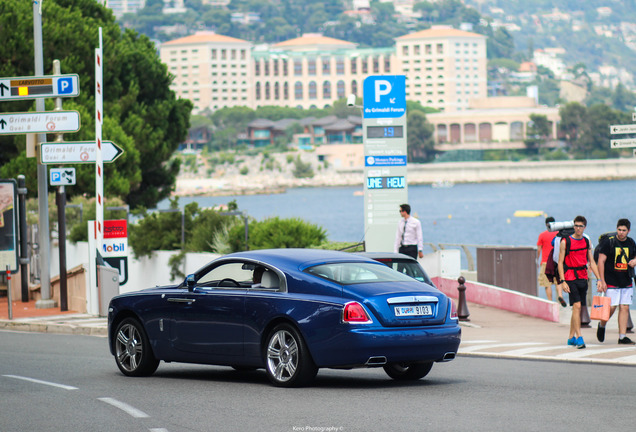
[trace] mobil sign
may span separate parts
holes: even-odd
[[[119,280],[121,286],[127,282],[128,276],[127,260],[128,254],[127,220],[104,220],[104,231],[101,254],[105,262],[108,266],[119,270],[120,280]]]

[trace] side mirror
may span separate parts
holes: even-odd
[[[191,291],[193,290],[196,284],[196,280],[194,274],[191,274],[186,277],[186,284],[187,288]]]

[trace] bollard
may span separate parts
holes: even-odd
[[[464,284],[466,280],[462,275],[458,279],[459,286],[457,287],[459,293],[458,300],[457,314],[460,321],[469,321],[469,315],[470,315],[467,304],[466,299],[465,292],[466,288]]]
[[[11,282],[11,272],[10,267],[8,264],[6,267],[7,289],[8,311],[8,319],[11,320],[13,319],[12,300],[12,294],[11,289],[12,291]]]

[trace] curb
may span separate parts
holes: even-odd
[[[101,337],[108,337],[108,332],[107,328],[80,326],[66,323],[61,324],[34,322],[13,321],[9,320],[0,320],[0,330],[47,333],[66,334],[81,335]]]

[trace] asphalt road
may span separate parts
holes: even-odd
[[[153,377],[133,379],[120,374],[103,338],[86,336],[28,333],[0,331],[0,432],[43,431],[138,431],[167,432],[190,431],[321,431],[484,431],[503,430],[526,431],[581,431],[628,430],[634,426],[634,394],[636,390],[636,376],[632,367],[552,362],[460,357],[450,363],[436,364],[427,379],[405,384],[392,381],[381,369],[321,370],[313,386],[301,389],[278,389],[270,385],[263,371],[244,373],[221,367],[162,363]]]

